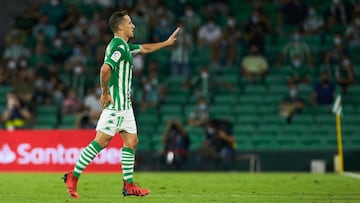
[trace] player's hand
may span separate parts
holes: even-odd
[[[112,106],[114,104],[113,100],[110,94],[101,94],[100,100],[102,109],[104,109],[109,102]]]
[[[166,41],[169,45],[171,45],[175,43],[176,39],[176,37],[178,33],[180,30],[179,26],[169,37]]]

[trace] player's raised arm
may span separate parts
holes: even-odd
[[[177,34],[180,30],[179,26],[169,37],[166,41],[156,43],[142,44],[141,47],[140,53],[145,54],[153,52],[160,49],[171,45],[175,43]]]

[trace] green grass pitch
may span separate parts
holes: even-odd
[[[342,202],[360,202],[360,180],[336,174],[281,173],[260,173],[256,174],[248,173],[212,173],[214,172],[202,173],[185,172],[183,173],[171,172],[167,173],[159,172],[138,172],[134,175],[138,185],[151,189],[151,194],[145,197],[122,197],[122,187],[121,174],[109,173],[100,174],[96,173],[84,173],[81,178],[78,184],[78,192],[81,199],[73,199],[67,195],[65,186],[61,178],[63,174],[57,173],[0,173],[0,202],[80,202],[127,202],[164,203],[191,202],[195,203],[206,202],[219,202],[223,203],[240,202]]]

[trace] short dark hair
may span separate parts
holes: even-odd
[[[117,32],[118,31],[118,27],[121,23],[123,20],[125,15],[129,15],[128,14],[126,10],[121,10],[123,11],[117,11],[112,14],[109,20],[109,25],[113,33]]]

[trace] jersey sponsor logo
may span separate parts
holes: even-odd
[[[8,164],[14,162],[16,158],[16,154],[12,151],[8,144],[3,144],[2,148],[0,150],[0,164]]]
[[[118,62],[119,58],[120,60],[121,55],[120,51],[116,51],[112,54],[111,58],[113,61]]]

